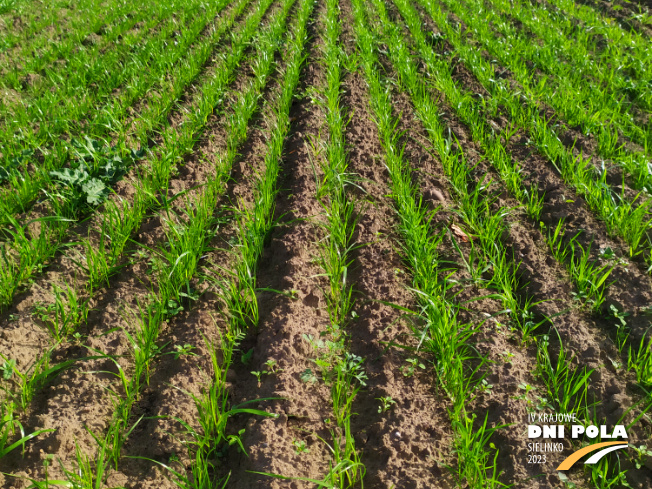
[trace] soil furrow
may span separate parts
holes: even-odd
[[[414,308],[414,301],[403,280],[404,266],[397,250],[400,245],[395,231],[397,224],[387,185],[387,172],[379,159],[381,150],[375,128],[368,112],[367,89],[359,73],[353,73],[344,80],[343,105],[349,108],[353,116],[346,130],[347,143],[350,148],[350,169],[363,178],[362,185],[365,191],[359,198],[367,199],[357,230],[357,242],[363,246],[354,254],[352,278],[357,293],[355,310],[358,316],[349,327],[352,353],[366,358],[367,387],[358,394],[353,408],[359,415],[352,420],[367,471],[365,481],[372,487],[400,487],[411,488],[454,487],[454,481],[443,465],[452,462],[449,451],[452,441],[446,410],[447,400],[433,393],[431,373],[420,372],[408,377],[401,373],[409,354],[390,344],[416,346],[409,328],[401,319],[402,313],[382,301],[408,308]],[[380,399],[389,395],[397,404],[385,413],[379,413]],[[424,160],[419,166],[425,170],[430,162]]]
[[[640,339],[649,326],[649,318],[645,316],[644,308],[652,302],[652,281],[646,272],[648,267],[640,254],[629,262],[628,247],[620,237],[610,237],[603,222],[597,219],[584,200],[568,187],[549,160],[536,151],[530,142],[529,135],[519,130],[505,146],[524,173],[523,180],[535,184],[546,194],[541,220],[549,227],[554,228],[561,217],[565,219],[568,240],[578,232],[583,231],[578,241],[586,248],[592,244],[592,259],[598,259],[601,250],[611,249],[623,260],[623,264],[617,263],[612,274],[616,282],[608,288],[608,292],[613,304],[632,313],[632,326],[636,338]],[[460,75],[455,79],[460,85],[473,93],[487,94],[483,87],[463,65],[459,64],[456,68]],[[508,127],[509,119],[506,115],[502,115],[494,121],[497,127]],[[428,28],[437,29],[427,15],[422,15],[422,19]],[[607,302],[604,309],[608,310],[611,303]],[[459,138],[460,134],[454,129],[455,136]],[[458,127],[463,128],[461,122]],[[425,69],[421,72],[426,75]]]
[[[225,327],[219,289],[211,278],[219,277],[221,268],[227,269],[232,265],[229,250],[229,239],[236,233],[229,209],[236,195],[250,194],[255,178],[255,165],[250,164],[252,156],[264,153],[265,146],[262,129],[252,128],[262,116],[254,114],[250,124],[251,134],[245,144],[244,155],[236,162],[224,196],[214,211],[220,223],[212,242],[217,249],[206,254],[203,259],[204,265],[193,281],[192,289],[202,294],[198,300],[188,304],[189,310],[168,321],[168,328],[160,334],[160,343],[175,346],[191,345],[192,349],[189,356],[166,355],[160,358],[148,388],[134,410],[148,416],[131,435],[126,445],[126,452],[167,464],[174,460],[174,469],[184,465],[188,470],[193,462],[188,459],[185,443],[187,437],[177,420],[181,420],[197,430],[198,412],[190,393],[198,398],[212,371],[208,349],[210,343],[217,343]],[[223,124],[223,116],[231,111],[226,110],[224,114],[217,114],[211,117],[208,128],[193,155],[188,156],[188,166],[212,166],[222,155],[227,136]],[[131,460],[123,464],[121,477],[128,481],[126,485],[130,487],[148,472],[148,484],[165,487],[170,484],[165,473],[154,474],[151,462]],[[280,88],[273,75],[261,97],[261,101],[269,101]],[[242,75],[234,84],[234,90],[227,95],[233,99],[229,105],[235,103],[235,93],[244,91],[250,77]],[[193,181],[180,182],[181,188],[190,186]],[[291,18],[297,7],[296,3],[289,12]],[[281,63],[280,54],[276,52],[277,61]],[[248,73],[248,67],[244,66],[243,73]],[[230,373],[229,377],[233,380],[236,376]]]
[[[540,473],[540,469],[526,465],[527,452],[523,438],[526,421],[526,405],[511,400],[520,396],[520,385],[537,383],[528,373],[535,367],[532,358],[536,358],[536,351],[526,351],[516,343],[513,334],[498,334],[492,326],[496,321],[488,321],[481,330],[477,339],[480,350],[486,353],[492,362],[505,364],[501,375],[490,374],[489,379],[493,386],[488,394],[480,395],[474,412],[490,412],[489,419],[494,424],[513,423],[514,427],[498,431],[495,436],[502,441],[499,445],[509,447],[500,457],[502,468],[506,469],[505,481],[513,482]],[[598,409],[597,419],[606,419],[614,425],[629,406],[640,399],[640,392],[618,383],[617,378],[622,379],[622,372],[604,369],[604,363],[610,356],[614,358],[619,356],[608,339],[599,333],[589,315],[576,310],[563,311],[572,300],[566,283],[557,284],[553,279],[555,285],[549,293],[531,295],[532,289],[523,297],[531,297],[535,300],[555,300],[552,304],[544,303],[539,314],[551,317],[558,313],[562,313],[562,319],[555,318],[555,325],[572,351],[578,355],[578,362],[596,369],[595,380],[591,385],[590,391],[596,400],[608,398],[612,401],[602,410]],[[496,192],[500,196],[493,206],[496,213],[500,207],[516,208],[519,204],[508,197],[499,177],[486,162],[480,158],[481,152],[474,144],[466,128],[452,117],[450,109],[444,106],[445,119],[454,131],[471,164],[476,167],[475,178],[479,179],[489,174],[498,182]],[[408,116],[414,111],[403,95],[395,98],[398,112],[404,114],[404,120],[412,122],[402,126],[406,134],[426,141],[423,128]],[[526,264],[528,271],[535,273],[539,285],[561,275],[558,264],[549,260],[544,265],[540,263]],[[473,312],[493,316],[501,310],[500,305],[485,300],[472,306]],[[428,171],[421,191],[427,195],[442,184]],[[508,250],[514,252],[514,244],[522,235],[525,225],[521,225],[517,232],[512,228],[506,238]],[[632,438],[644,439],[648,424],[644,422],[633,430]],[[460,301],[483,295],[481,290],[466,290],[460,297]],[[541,487],[558,480],[552,468],[548,466],[546,481]],[[533,244],[541,241],[540,235],[531,224],[528,231],[535,233],[527,238]],[[406,157],[412,162],[421,160],[406,149]],[[523,249],[518,249],[515,255],[519,259],[524,256]],[[509,362],[505,361],[504,353],[509,351]],[[613,405],[619,405],[618,413],[613,412]],[[442,94],[434,94],[440,101],[444,98]],[[525,212],[517,216],[523,221]],[[639,475],[633,474],[631,479],[636,480]],[[630,373],[628,377],[630,381],[634,378]],[[435,175],[444,173],[440,169]],[[515,364],[519,369],[512,369]]]
[[[68,445],[78,438],[84,451],[91,453],[94,442],[81,426],[90,424],[91,417],[97,416],[97,426],[105,427],[101,419],[108,419],[111,413],[110,404],[106,395],[97,403],[101,406],[101,413],[90,404],[93,394],[88,387],[94,381],[86,381],[75,372],[76,377],[62,376],[51,389],[47,387],[39,397],[39,402],[30,409],[28,420],[23,424],[27,427],[42,427],[39,421],[55,419],[58,431],[31,445],[30,450],[37,454],[30,459],[28,454],[28,465],[38,465],[38,457],[49,452],[42,447],[60,446],[61,442],[52,442],[48,439],[67,440]],[[133,328],[123,316],[121,308],[125,300],[136,311],[136,296],[144,301],[153,284],[150,275],[152,271],[146,257],[133,263],[127,263],[127,268],[112,280],[110,287],[95,294],[90,307],[100,311],[100,315],[92,313],[82,332],[95,335],[89,341],[89,346],[100,349],[107,339],[103,334],[110,328],[120,324],[132,333]],[[182,176],[171,181],[170,189],[181,192],[195,185],[201,185],[208,177],[212,166],[203,159],[189,156],[182,167]],[[137,232],[136,241],[152,250],[164,243],[164,214],[150,216]],[[43,328],[26,317],[21,331],[13,330],[6,347],[15,349],[15,339],[25,337],[26,331],[40,339],[39,349],[49,341],[49,335]],[[123,335],[113,333],[108,337],[109,345],[122,347],[116,350],[103,348],[106,353],[120,355],[125,354],[126,342]],[[177,337],[184,337],[175,330],[168,331],[164,326],[162,334],[161,344],[170,343],[169,350],[177,344],[184,345],[175,341]],[[86,403],[88,409],[80,409],[80,405],[71,402],[68,410],[59,404],[58,389],[71,394],[65,397],[64,402],[72,398]],[[147,405],[152,399],[152,390],[145,392],[145,399],[133,414],[133,421],[137,421],[139,412],[147,412]],[[159,387],[176,373],[174,368],[161,371],[155,379]],[[214,144],[221,136],[211,127],[204,132],[210,144]],[[19,312],[25,312],[35,301],[34,297],[29,297],[20,303]],[[102,367],[84,367],[85,370],[111,370],[111,363],[94,362]],[[33,360],[33,347],[25,352],[25,359],[19,358],[19,366]],[[120,482],[126,479],[123,474],[114,474],[111,480]],[[50,274],[44,278],[44,287],[53,282],[54,276]],[[33,478],[39,470],[29,468],[27,472]],[[73,357],[89,354],[79,349]],[[74,270],[67,270],[68,279],[74,276]],[[67,358],[65,353],[54,357],[58,360]],[[51,302],[51,292],[45,291],[50,294],[48,298]],[[118,389],[114,382],[113,389]],[[196,335],[195,340],[202,339]]]
[[[307,368],[316,370],[311,360],[316,355],[303,335],[319,338],[328,321],[324,297],[316,277],[321,271],[313,262],[318,251],[315,245],[319,237],[311,219],[322,211],[314,197],[316,188],[311,162],[312,156],[309,141],[317,141],[322,123],[304,90],[321,83],[324,75],[323,67],[318,64],[316,44],[325,11],[324,5],[318,5],[313,15],[319,23],[309,26],[308,57],[297,92],[302,95],[291,107],[292,129],[286,141],[275,211],[279,224],[271,233],[269,245],[263,252],[257,276],[260,321],[256,332],[251,332],[240,346],[243,353],[253,348],[253,355],[248,365],[234,364],[233,400],[236,404],[247,400],[274,397],[278,400],[261,402],[260,406],[279,415],[276,419],[251,418],[246,422],[243,440],[248,456],[230,453],[226,465],[232,468],[232,486],[239,488],[266,488],[287,487],[283,483],[268,477],[247,473],[251,470],[295,477],[323,478],[328,468],[329,455],[326,445],[317,439],[315,434],[329,442],[329,425],[324,421],[332,417],[329,389],[321,383],[304,382],[300,377]],[[279,371],[275,374],[263,375],[260,383],[249,371],[265,371],[265,361],[276,360]],[[263,153],[259,153],[248,165],[259,171]],[[308,450],[298,454],[294,441],[305,442]],[[301,488],[307,485],[298,481],[291,484]],[[283,290],[288,296],[277,293]]]

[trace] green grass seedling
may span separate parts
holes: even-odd
[[[108,245],[104,251],[107,255],[107,260],[110,270],[115,269],[124,250],[132,235],[144,218],[145,210],[145,198],[143,188],[138,186],[135,193],[133,204],[121,198],[107,201],[104,208],[101,232],[104,237],[104,243]]]
[[[612,283],[605,283],[613,270],[614,265],[606,265],[599,267],[590,261],[590,245],[586,250],[576,241],[577,235],[568,243],[571,250],[568,270],[575,283],[578,290],[578,298],[590,303],[592,308],[595,312],[599,311],[605,299],[605,289]]]
[[[446,295],[451,283],[439,277],[449,272],[440,269],[441,265],[437,257],[437,247],[444,233],[433,234],[429,225],[431,217],[413,186],[411,168],[403,157],[403,148],[399,143],[401,135],[396,129],[398,121],[392,114],[389,91],[385,89],[376,67],[375,40],[365,24],[363,9],[359,2],[354,2],[355,27],[362,64],[371,93],[371,103],[389,171],[403,239],[403,252],[413,277],[412,290],[420,307],[413,331],[419,342],[418,348],[428,352],[432,357],[439,385],[452,402],[449,415],[456,439],[457,476],[471,487],[500,487],[496,465],[497,451],[492,455],[493,448],[487,443],[494,429],[482,428],[478,431],[469,420],[474,416],[466,411],[465,402],[472,398],[473,387],[483,380],[480,368],[484,362],[468,344],[475,329],[458,321],[457,308]],[[490,208],[491,199],[486,197],[482,181],[468,193],[470,171],[460,150],[453,151],[452,137],[446,138],[437,119],[438,110],[430,103],[428,94],[419,84],[417,73],[405,45],[397,31],[390,28],[391,23],[381,2],[374,2],[376,12],[370,15],[382,26],[375,35],[389,46],[388,55],[398,72],[400,83],[409,88],[419,115],[426,126],[460,203],[459,214],[474,236],[478,236],[486,260],[493,261],[492,265],[507,271],[499,249],[495,249],[494,242],[500,242],[502,210],[493,220]],[[471,361],[479,365],[476,369],[468,368]]]
[[[561,263],[565,263],[571,279],[577,288],[576,298],[590,305],[593,312],[599,312],[605,300],[606,289],[614,282],[608,283],[607,281],[615,265],[607,265],[599,266],[590,260],[591,245],[585,249],[577,240],[581,233],[577,234],[564,245],[564,222],[562,218],[558,223],[554,230],[547,233],[547,242],[554,257]]]
[[[589,407],[587,398],[588,394],[588,384],[590,377],[594,370],[585,367],[581,369],[572,365],[575,356],[568,358],[559,333],[555,330],[559,344],[559,351],[555,360],[550,355],[550,339],[548,335],[544,335],[537,340],[537,373],[543,381],[547,390],[547,396],[555,405],[556,409],[560,412],[575,413],[578,419],[584,419],[588,414]]]
[[[46,324],[55,342],[59,343],[66,339],[75,332],[76,327],[87,319],[89,310],[88,305],[89,299],[80,300],[75,288],[66,283],[64,289],[54,284],[53,291],[55,298],[54,304],[51,305],[51,313],[47,319]]]
[[[4,402],[0,403],[0,460],[19,446],[24,450],[25,443],[34,438],[44,433],[54,432],[54,429],[45,429],[37,430],[30,434],[26,435],[23,427],[19,421],[15,418],[12,410],[12,406]],[[15,435],[18,431],[18,440],[14,441]]]
[[[10,239],[0,244],[0,303],[0,307],[5,307],[11,303],[16,292],[34,273],[41,270],[45,262],[61,249],[60,238],[68,224],[69,220],[58,218],[40,218],[22,224],[12,217],[7,217],[11,227],[4,227],[2,232],[9,235]],[[76,243],[67,243],[68,247]]]
[[[15,391],[2,387],[0,389],[5,391],[9,397],[15,401],[23,410],[27,409],[36,392],[62,371],[72,366],[77,360],[68,360],[55,365],[50,365],[51,354],[54,347],[42,352],[23,372],[14,364],[1,354],[0,357],[5,361],[5,365],[10,365],[15,376],[14,383],[16,387]]]
[[[648,389],[652,388],[652,340],[647,334],[643,336],[637,349],[633,350],[631,346],[630,346],[628,354],[628,369],[632,370],[636,373],[637,381],[643,386]],[[652,390],[648,390],[648,395],[652,396]]]
[[[489,440],[495,431],[506,427],[508,425],[499,425],[492,428],[487,427],[488,417],[487,412],[483,423],[477,426],[475,413],[468,417],[453,420],[453,426],[456,434],[455,443],[455,450],[459,460],[457,468],[458,477],[467,481],[470,488],[507,488],[513,486],[501,483],[498,479],[500,475],[497,466],[498,448]]]

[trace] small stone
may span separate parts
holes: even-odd
[[[433,189],[432,192],[433,197],[438,200],[442,202],[446,201],[442,193],[437,189]]]

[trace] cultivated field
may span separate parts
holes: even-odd
[[[1,0],[0,4],[0,488],[407,488],[651,488],[652,482],[652,12],[644,0],[189,0]],[[572,412],[580,425],[626,425],[629,447],[561,473],[555,468],[574,451],[608,437],[528,440],[529,416]],[[563,451],[532,453],[527,443],[560,442]]]

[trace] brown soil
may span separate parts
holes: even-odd
[[[636,390],[631,374],[626,385],[622,384],[623,370],[616,371],[608,360],[619,356],[609,336],[615,336],[612,324],[606,319],[597,320],[585,310],[567,307],[573,302],[570,293],[572,289],[565,272],[550,256],[540,233],[521,211],[510,218],[510,227],[505,243],[517,259],[521,261],[522,283],[526,285],[522,296],[545,301],[536,309],[540,317],[555,317],[554,326],[560,333],[565,345],[577,358],[578,364],[594,369],[590,391],[596,400],[611,399],[598,414],[598,419],[606,419],[615,424],[628,407],[640,397],[640,391]],[[513,427],[496,434],[501,446],[509,447],[499,459],[505,472],[505,481],[513,482],[537,475],[540,469],[525,465],[527,451],[524,444],[519,444],[526,421],[525,405],[511,400],[523,392],[517,387],[523,383],[536,384],[536,380],[526,372],[533,370],[532,358],[537,354],[531,349],[527,351],[518,346],[511,335],[496,335],[496,331],[484,327],[477,341],[492,361],[505,365],[509,372],[506,377],[494,371],[487,379],[494,385],[489,400],[480,399],[479,405],[488,409],[490,422],[499,423],[514,423]],[[643,305],[650,304],[649,277],[631,269],[619,268],[614,272],[618,280],[609,290],[609,298],[618,297],[622,302],[612,299],[620,310],[635,311],[628,325],[639,340],[650,322],[639,313]],[[444,119],[459,140],[471,164],[478,162],[480,154],[464,125],[457,121],[448,107],[444,106]],[[594,249],[615,244],[604,238],[606,232],[588,211],[582,209],[582,228],[597,226],[589,239],[595,240]],[[482,89],[472,75],[458,65],[458,80],[473,93],[482,93]],[[494,186],[494,192],[500,197],[495,204],[496,211],[500,206],[517,207],[517,202],[507,197],[507,191],[499,184]],[[496,183],[501,181],[485,161],[480,161],[475,178],[480,178],[487,172]],[[406,134],[425,140],[423,128],[415,127],[405,126]],[[535,162],[531,153],[524,159],[512,150],[519,164],[526,169]],[[560,211],[564,206],[563,214],[577,218],[580,213],[577,209],[569,211],[567,199],[558,203]],[[473,308],[475,312],[496,313],[498,309],[485,302]],[[542,488],[559,481],[557,476],[551,470],[540,483]],[[645,477],[633,470],[630,483],[645,487]],[[400,95],[395,103],[403,114],[410,114],[412,110],[407,101],[402,103]],[[429,183],[427,179],[421,186],[425,195],[433,188],[439,188],[439,180]],[[649,426],[647,422],[639,426],[635,436],[644,441]],[[469,290],[462,297],[473,297],[479,295],[478,291]],[[422,161],[405,150],[409,161]],[[545,159],[540,157],[537,168],[546,167]],[[506,350],[511,354],[508,363],[502,355]],[[549,225],[545,217],[549,211],[546,204],[542,219]],[[437,100],[444,100],[443,94],[432,94]],[[525,181],[532,181],[535,175],[527,175]],[[649,284],[641,290],[636,284]],[[601,238],[607,243],[598,244]],[[529,487],[537,482],[529,481]],[[483,306],[491,308],[483,311]]]
[[[648,24],[644,24],[632,16],[639,14],[639,8],[644,13],[649,13],[652,8],[652,0],[640,0],[628,1],[614,0],[610,2],[605,0],[580,0],[578,2],[593,8],[607,17],[613,18],[626,30],[634,30],[643,35],[649,36],[652,35],[652,27]]]
[[[311,100],[312,89],[325,87],[325,66],[318,60],[326,10],[322,1],[316,8],[306,49],[309,54],[291,111],[292,126],[282,159],[275,213],[279,223],[273,230],[257,269],[259,324],[246,333],[228,377],[231,406],[259,398],[276,398],[251,405],[278,414],[277,418],[239,415],[230,420],[228,435],[242,430],[246,456],[233,445],[217,468],[222,476],[230,475],[229,488],[308,488],[314,484],[274,479],[250,471],[321,479],[328,470],[331,455],[324,441],[331,443],[332,411],[330,386],[302,381],[301,374],[309,368],[316,372],[316,353],[304,335],[319,338],[329,323],[324,292],[329,286],[318,264],[319,242],[324,239],[323,209],[315,196],[321,154],[312,150],[328,133],[323,108]],[[345,325],[351,353],[363,357],[368,381],[353,403],[352,432],[366,470],[365,485],[370,488],[454,488],[458,482],[447,466],[455,464],[453,432],[447,412],[449,403],[430,368],[407,377],[400,370],[414,354],[427,363],[430,359],[402,347],[416,347],[409,324],[397,307],[416,309],[400,247],[397,220],[363,75],[358,71],[345,75],[341,102],[350,118],[346,131],[350,170],[360,176],[362,190],[350,190],[360,206],[349,278],[354,286],[356,316]],[[221,278],[237,257],[233,244],[237,225],[234,208],[252,203],[255,181],[263,166],[273,114],[270,102],[279,93],[280,74],[274,74],[264,94],[215,216],[219,225],[192,285],[202,295],[162,325],[158,343],[164,353],[153,362],[150,380],[132,410],[131,421],[139,423],[126,442],[119,468],[108,480],[108,486],[147,489],[175,487],[164,470],[152,462],[126,458],[137,455],[187,471],[193,464],[185,444],[188,438],[179,420],[198,429],[197,409],[191,395],[199,396],[212,376],[208,342],[216,342],[225,329],[224,305],[215,282],[204,277]],[[154,282],[144,246],[156,248],[165,244],[165,215],[148,215],[125,254],[123,270],[91,298],[92,313],[80,329],[82,339],[56,347],[52,363],[79,358],[79,362],[40,388],[20,420],[28,433],[40,428],[57,429],[28,442],[24,456],[18,450],[0,460],[0,472],[43,478],[43,461],[49,453],[72,469],[76,443],[85,454],[94,455],[97,445],[85,428],[102,435],[113,415],[111,388],[122,395],[111,361],[81,360],[95,349],[114,355],[128,374],[132,361],[123,329],[133,333],[135,321],[130,311],[145,299]],[[642,396],[631,373],[616,365],[624,360],[614,347],[615,324],[608,314],[610,304],[632,314],[626,318],[634,341],[639,341],[650,325],[643,309],[652,303],[652,282],[639,263],[617,264],[603,313],[595,315],[572,299],[574,288],[563,265],[553,260],[538,226],[517,209],[509,214],[503,241],[519,266],[520,297],[542,302],[535,307],[536,321],[551,318],[535,334],[550,334],[553,355],[558,355],[557,330],[575,366],[593,369],[589,391],[598,418],[614,425],[623,415],[630,422],[639,409],[626,413]],[[486,413],[489,426],[510,424],[494,433],[501,482],[520,488],[544,489],[562,486],[552,462],[540,467],[527,463],[526,416],[546,390],[535,374],[536,352],[533,343],[522,344],[490,290],[471,284],[461,258],[447,236],[440,251],[459,281],[457,301],[474,299],[460,318],[478,327],[472,345],[490,361],[482,370],[489,386],[466,403],[480,424]],[[53,303],[52,284],[71,283],[81,292],[87,279],[75,262],[84,251],[75,246],[64,255],[58,255],[28,289],[17,296],[12,308],[0,315],[0,353],[15,359],[22,370],[52,343],[44,322],[31,313],[36,303]],[[594,260],[608,246],[625,258],[625,244],[611,237],[581,199],[566,187],[552,165],[527,144],[527,134],[516,134],[507,148],[523,169],[525,180],[547,191],[541,220],[549,227],[565,217],[569,236],[582,229],[581,244],[592,247]],[[428,205],[436,211],[432,223],[434,233],[458,222],[450,186],[406,95],[393,86],[393,103],[415,184]],[[226,140],[223,123],[237,94],[248,85],[250,69],[244,62],[220,109],[212,115],[192,154],[186,156],[169,184],[172,196],[206,182]],[[494,209],[517,206],[441,93],[431,93],[439,102],[443,119],[475,168],[470,186],[487,175],[494,181],[485,191],[496,196]],[[621,458],[631,488],[644,489],[652,484],[649,474]],[[355,50],[350,3],[342,2],[343,44],[349,55]],[[201,95],[193,83],[168,119],[172,127],[182,123],[184,110]],[[632,445],[641,445],[651,438],[652,424],[645,415],[628,431]],[[455,82],[477,94],[487,94],[461,62],[454,71]],[[135,171],[117,186],[117,196],[131,200],[138,175]],[[99,215],[73,228],[70,236],[97,234]],[[257,379],[251,372],[264,370],[267,359],[276,360],[280,372]],[[29,483],[0,475],[1,487],[25,488]],[[568,474],[579,487],[589,487],[581,467]],[[390,396],[397,404],[379,414],[379,398]],[[173,356],[175,346],[191,344],[193,355]],[[294,441],[304,441],[310,452],[296,453]],[[211,60],[200,77],[210,77],[217,63]],[[460,243],[465,260],[469,258],[470,243]],[[53,478],[63,477],[56,464],[48,471]],[[490,122],[500,129],[509,121],[504,117]],[[242,362],[243,353],[254,350],[248,365]],[[525,396],[522,384],[534,386],[537,390]],[[388,77],[394,76],[389,62],[383,58]]]
[[[111,375],[87,373],[104,370],[116,371],[111,362],[85,361],[78,367],[73,367],[39,392],[28,412],[23,415],[21,421],[27,432],[43,428],[57,428],[55,433],[43,435],[30,445],[23,459],[15,452],[0,461],[0,470],[20,476],[43,478],[42,461],[47,454],[56,454],[69,469],[73,465],[76,440],[84,454],[93,455],[97,445],[83,427],[88,426],[96,433],[103,434],[114,410],[107,389],[120,390],[117,380]],[[88,346],[112,355],[127,357],[121,363],[129,374],[129,350],[124,334],[117,332],[106,334],[110,330],[123,327],[133,334],[133,320],[126,308],[137,310],[137,300],[145,301],[151,285],[150,267],[146,257],[128,263],[126,268],[111,280],[110,286],[94,295],[89,306],[93,311],[80,331],[87,339],[82,346],[59,348],[53,355],[52,364],[92,354]],[[6,326],[0,339],[0,353],[17,360],[18,367],[24,370],[51,341],[43,322],[34,319],[32,312],[35,303],[50,304],[54,301],[52,284],[75,283],[77,290],[83,291],[85,277],[70,257],[82,258],[83,250],[75,248],[67,254],[56,257],[35,285],[16,298],[14,307],[3,314],[2,319]],[[200,362],[196,364],[184,358],[178,362],[162,361],[162,365],[156,365],[150,385],[134,409],[132,421],[159,407],[165,408],[157,414],[168,414],[161,399],[176,400],[175,406],[183,408],[174,414],[193,413],[190,397],[168,386],[180,378],[187,380],[178,386],[196,395],[204,380],[208,358],[202,334],[209,340],[216,340],[216,328],[204,327],[197,329],[178,328],[198,318],[196,313],[188,318],[188,313],[162,327],[160,344],[168,346],[163,361],[172,358],[173,346],[190,344],[196,347]],[[204,182],[211,171],[202,158],[187,158],[180,169],[178,177],[171,180],[169,190],[171,195]],[[146,472],[156,487],[167,480],[149,464],[129,461],[122,472],[113,474],[109,482],[137,487]],[[155,215],[146,219],[134,238],[140,244],[154,249],[163,244],[165,236],[162,216]],[[151,439],[143,438],[147,428],[144,422],[134,433],[134,443],[126,446],[124,450],[141,455],[151,453],[141,448],[151,446]],[[213,118],[213,126],[209,126],[205,134],[208,143],[214,145],[225,139]],[[182,452],[181,445],[170,446],[170,437],[163,432],[174,423],[161,424],[155,434],[161,439],[162,446],[169,446],[178,453]],[[129,198],[133,195],[133,180],[128,178],[118,184],[118,195]],[[95,215],[95,220],[75,227],[71,234],[86,236],[89,229],[101,226]],[[212,325],[205,308],[203,316],[199,316],[199,324]],[[56,466],[49,471],[50,478],[62,478]],[[160,453],[153,452],[152,459],[168,462]],[[214,301],[208,311],[216,310]],[[139,249],[137,244],[126,253]]]
[[[401,279],[406,277],[402,260],[397,251],[399,245],[396,233],[396,215],[389,197],[388,175],[379,156],[382,152],[369,112],[367,88],[360,74],[356,73],[345,79],[343,105],[351,110],[353,117],[347,129],[347,142],[350,146],[350,168],[363,178],[365,210],[358,225],[357,240],[362,246],[356,254],[353,278],[358,294],[356,311],[360,317],[350,326],[352,352],[367,359],[368,388],[361,392],[354,407],[359,416],[355,418],[354,429],[360,433],[362,456],[367,468],[367,480],[371,487],[389,487],[393,484],[406,488],[437,487],[454,487],[454,482],[443,466],[451,462],[448,448],[452,443],[452,436],[447,419],[447,402],[432,389],[433,378],[424,374],[406,377],[400,373],[400,367],[406,364],[407,353],[398,348],[387,349],[386,345],[394,343],[414,346],[409,327],[400,320],[400,313],[380,300],[408,308],[414,307],[414,300]],[[397,406],[382,416],[377,413],[380,397],[390,396],[397,401]]]
[[[561,142],[575,155],[594,156],[593,166],[597,172],[601,172],[603,163],[607,170],[607,181],[619,194],[623,189],[622,183],[625,182],[624,193],[626,199],[633,201],[640,191],[636,185],[620,164],[610,159],[605,159],[598,155],[598,140],[594,134],[587,135],[582,132],[580,127],[569,127],[565,120],[544,102],[535,102],[541,113],[550,120],[549,126],[554,127]],[[460,80],[473,93],[485,94],[487,92],[473,74],[464,65],[456,64],[453,74],[455,80]],[[645,127],[649,120],[649,115],[645,109],[638,106],[639,102],[635,96],[626,95],[632,105],[630,109],[640,126]],[[495,73],[498,78],[506,79],[514,91],[522,91],[521,85],[515,81],[512,73],[507,67],[495,66]],[[626,150],[632,153],[644,153],[645,149],[619,132],[619,140]],[[544,72],[532,62],[525,62],[534,73],[534,81],[541,77],[555,76],[553,72]],[[523,32],[535,42],[543,45],[543,41],[528,30]],[[521,22],[507,14],[511,22],[519,29],[524,29]],[[482,49],[482,55],[486,61],[492,62],[494,57]],[[463,24],[455,14],[449,13],[451,22]],[[467,42],[471,44],[475,44],[472,31],[468,31]],[[497,124],[503,129],[502,121],[489,121]],[[598,39],[598,46],[605,44]],[[571,63],[566,60],[560,60],[565,64]],[[595,82],[595,78],[589,77]]]

